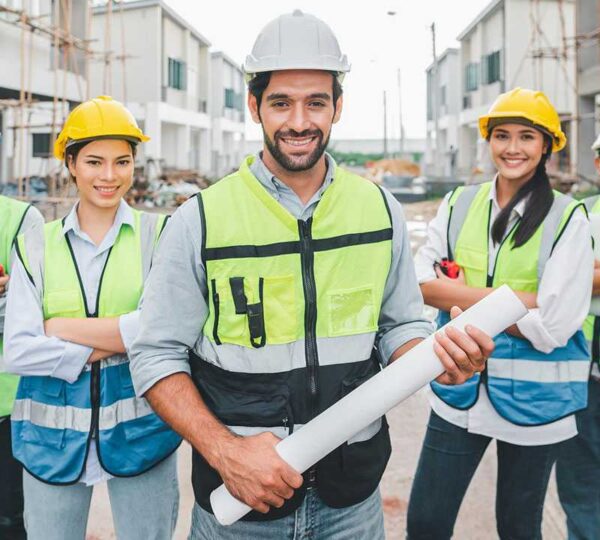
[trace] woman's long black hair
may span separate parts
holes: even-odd
[[[520,201],[531,195],[526,203],[522,218],[517,226],[513,239],[513,249],[522,246],[530,239],[547,215],[554,201],[554,196],[546,170],[546,162],[551,153],[552,140],[544,133],[545,145],[547,149],[543,154],[532,178],[522,186],[497,216],[492,226],[492,240],[498,245],[504,238],[509,219],[514,208]]]

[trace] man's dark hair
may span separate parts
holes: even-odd
[[[255,75],[248,83],[248,89],[251,95],[255,96],[257,103],[257,108],[260,109],[263,95],[265,90],[269,84],[272,73],[272,71],[262,72]],[[333,85],[332,94],[334,110],[335,111],[338,98],[343,94],[343,88],[339,81],[337,72],[329,71],[333,79]]]

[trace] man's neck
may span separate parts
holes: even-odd
[[[301,200],[303,204],[307,204],[313,196],[322,186],[327,172],[327,161],[325,155],[321,156],[317,163],[310,169],[303,171],[290,171],[282,167],[267,151],[263,151],[261,156],[264,164],[271,173],[278,179],[292,189]]]

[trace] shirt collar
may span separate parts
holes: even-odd
[[[250,170],[267,191],[277,199],[279,199],[281,191],[291,190],[292,189],[279,179],[267,168],[262,159],[262,152],[258,152],[255,156],[254,160],[250,166]],[[317,193],[322,194],[332,182],[335,174],[336,164],[331,155],[325,152],[327,169],[323,183]]]
[[[498,175],[496,174],[491,187],[489,195],[489,198],[493,203],[498,211],[500,208],[497,199],[497,183]],[[512,210],[517,213],[519,217],[523,217],[525,206],[530,195],[528,196],[518,202]]]
[[[120,230],[122,225],[128,225],[133,228],[135,226],[135,222],[133,212],[130,206],[122,199],[121,199],[113,224],[111,228],[112,229]],[[62,231],[64,236],[71,230],[78,235],[82,234],[77,214],[77,209],[79,204],[78,200],[64,220],[64,222]]]

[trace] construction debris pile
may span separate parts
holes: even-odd
[[[157,178],[151,179],[136,171],[132,187],[125,198],[128,203],[133,206],[141,205],[150,208],[172,208],[180,206],[189,198],[209,186],[209,182],[196,171],[192,170],[165,170]]]

